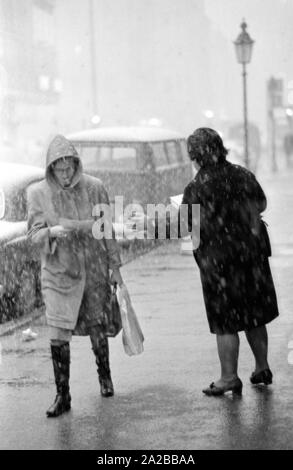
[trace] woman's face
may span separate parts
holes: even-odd
[[[197,161],[197,160],[192,160],[192,163],[193,165],[197,172],[200,168],[200,166]]]
[[[198,162],[202,160],[202,149],[199,147],[194,147],[188,146],[188,152],[193,165],[197,171],[198,169],[199,171],[200,166]]]
[[[75,167],[73,158],[65,158],[67,159],[57,161],[53,169],[54,175],[57,181],[60,185],[61,187],[65,188],[70,186],[74,175],[75,173]]]

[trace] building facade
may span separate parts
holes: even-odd
[[[3,142],[21,149],[23,160],[34,151],[37,156],[56,132],[67,133],[97,125],[100,118],[100,125],[137,125],[152,122],[187,133],[199,126],[217,123],[210,120],[207,110],[219,117],[221,109],[221,91],[225,85],[225,76],[219,73],[220,60],[215,57],[213,46],[218,39],[205,12],[205,0],[0,0],[0,18],[1,138]],[[231,45],[221,37],[223,55]]]
[[[28,153],[32,155],[40,143],[39,139],[44,129],[49,129],[54,127],[60,92],[62,86],[57,67],[57,49],[55,23],[55,0],[0,0],[0,32],[1,54],[0,58],[1,76],[1,92],[0,97],[1,111],[1,144],[4,151],[11,147],[12,159],[21,158],[26,161],[30,159]]]

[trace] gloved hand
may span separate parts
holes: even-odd
[[[61,225],[55,225],[57,226],[50,227],[49,230],[49,234],[50,238],[63,238],[67,236],[70,232],[70,230],[65,228]]]

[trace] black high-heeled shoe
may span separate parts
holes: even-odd
[[[232,393],[238,395],[242,395],[242,390],[243,386],[242,382],[239,378],[237,379],[226,386],[222,387],[217,387],[214,383],[213,381],[208,388],[202,390],[202,392],[208,396],[220,396],[229,391],[232,391]]]
[[[272,384],[273,375],[270,369],[265,369],[257,373],[253,372],[251,375],[250,380],[252,384],[260,384],[262,383],[266,385]]]

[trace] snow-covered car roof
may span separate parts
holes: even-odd
[[[45,174],[45,170],[39,167],[29,165],[13,163],[0,162],[0,187],[5,189],[11,187],[20,185],[25,186],[35,181],[38,181],[44,178]]]
[[[35,166],[6,162],[0,162],[0,208],[1,230],[1,239],[3,234],[3,217],[9,221],[15,222],[18,220],[23,220],[25,209],[22,195],[25,188],[29,185],[43,179],[45,175],[44,169]]]
[[[70,134],[65,137],[74,142],[131,142],[135,143],[140,142],[152,142],[168,140],[175,140],[185,138],[181,134],[175,131],[167,129],[151,127],[100,127],[102,128],[90,129]]]

